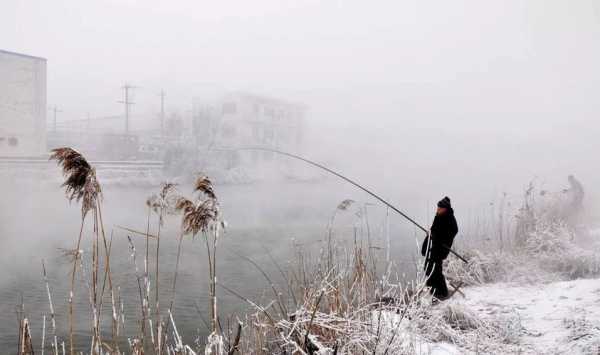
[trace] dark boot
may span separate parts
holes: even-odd
[[[426,276],[427,278],[426,285],[432,289],[430,291],[435,298],[442,300],[448,297],[448,290],[445,278],[443,274],[443,270],[442,261],[428,261],[426,265]]]

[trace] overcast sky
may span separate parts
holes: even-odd
[[[495,80],[487,85],[514,89],[515,80],[527,91],[533,84],[544,91],[566,86],[580,85],[588,91],[598,81],[599,73],[592,70],[600,60],[598,6],[592,1],[375,1],[197,1],[114,0],[92,1],[58,0],[3,0],[0,15],[0,45],[3,49],[23,52],[49,58],[49,101],[78,110],[93,102],[119,95],[119,86],[126,80],[144,87],[138,95],[146,95],[164,86],[191,92],[204,86],[265,91],[358,87],[372,85],[397,85],[407,83],[444,83]]]
[[[515,167],[519,179],[536,174],[555,173],[563,177],[569,170],[593,177],[598,169],[587,160],[596,152],[599,127],[600,4],[594,1],[295,1],[271,0],[238,1],[78,0],[3,0],[0,6],[0,48],[48,58],[48,103],[63,108],[62,117],[68,119],[91,115],[121,114],[120,87],[126,81],[141,87],[136,92],[136,115],[158,112],[160,88],[167,90],[169,110],[188,110],[192,99],[218,90],[244,90],[306,102],[310,106],[313,125],[326,132],[326,140],[354,142],[343,149],[399,156],[398,152],[416,157],[415,163],[427,165],[427,172],[436,171],[440,162],[433,158],[448,154],[442,164],[465,164],[471,172],[485,171],[486,180],[498,175],[500,167]],[[425,142],[428,148],[412,148]]]

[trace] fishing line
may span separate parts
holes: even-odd
[[[275,153],[296,159],[312,165],[340,178],[365,192],[390,208],[421,230],[429,237],[429,231],[413,219],[384,199],[373,192],[347,177],[323,165],[297,155],[274,149],[266,148],[257,148],[245,147],[243,148],[233,148],[229,149],[221,148],[211,148],[212,150],[233,151],[261,151]],[[468,261],[450,248],[444,245],[443,246],[453,254],[466,263],[468,263]]]

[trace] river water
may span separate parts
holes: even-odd
[[[384,260],[386,211],[381,205],[365,204],[367,196],[349,187],[329,180],[318,184],[284,182],[216,187],[228,228],[219,245],[218,274],[219,281],[250,299],[266,303],[271,299],[268,283],[257,269],[235,254],[240,254],[252,258],[277,282],[283,283],[282,278],[265,250],[285,269],[292,259],[295,244],[303,245],[310,255],[316,256],[326,234],[327,226],[338,203],[347,198],[359,201],[349,211],[337,214],[335,225],[336,236],[342,241],[353,239],[353,229],[369,228],[374,245],[381,247],[379,258]],[[12,180],[3,184],[0,211],[0,348],[4,353],[17,348],[18,311],[22,302],[31,326],[36,348],[41,345],[42,315],[49,317],[49,307],[40,262],[45,261],[55,307],[59,335],[67,342],[67,300],[70,276],[70,263],[61,250],[74,247],[79,230],[80,216],[79,205],[67,202],[57,182],[21,182]],[[159,187],[123,186],[105,186],[103,210],[105,226],[113,241],[111,260],[114,284],[120,287],[126,316],[125,333],[132,336],[140,329],[134,320],[139,319],[140,305],[136,275],[127,240],[128,233],[115,226],[123,226],[145,231],[147,218],[145,199]],[[192,343],[196,338],[205,339],[207,330],[201,318],[208,318],[208,287],[206,252],[203,240],[198,238],[184,241],[174,312],[174,318],[185,341]],[[168,306],[176,254],[179,217],[167,218],[161,237],[160,273],[161,305]],[[389,218],[392,238],[391,255],[401,271],[409,275],[414,272],[413,261],[416,249],[414,229],[398,218]],[[81,280],[76,290],[77,343],[82,347],[89,342],[90,313],[87,290]],[[222,320],[232,315],[242,317],[248,306],[238,298],[219,289],[219,304]],[[145,242],[143,237],[132,235],[137,250],[138,266],[142,271]],[[369,225],[357,217],[358,207],[367,208]],[[90,237],[88,232],[83,244],[84,258],[89,255]],[[151,246],[150,269],[155,270],[154,241]],[[156,234],[156,218],[153,218],[151,230]],[[189,192],[189,187],[181,186],[182,192]],[[50,332],[48,320],[46,335]]]

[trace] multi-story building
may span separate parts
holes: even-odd
[[[46,152],[46,59],[27,55],[0,50],[0,156],[9,157],[30,157],[39,156]]]
[[[291,152],[299,152],[303,143],[305,131],[305,116],[308,109],[305,105],[267,97],[244,93],[230,93],[210,106],[202,106],[196,110],[195,119],[193,126],[195,134],[199,139],[200,145],[207,145],[216,149],[222,149],[221,157],[226,159],[228,167],[269,161],[273,157],[272,153],[259,151],[241,152],[236,152],[235,149],[244,148],[265,148]]]

